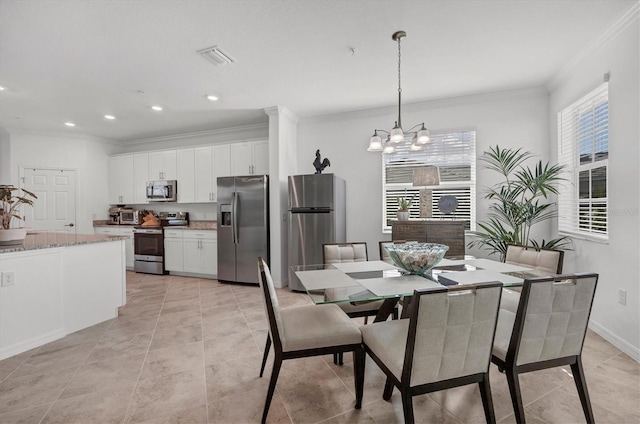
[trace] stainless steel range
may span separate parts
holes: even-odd
[[[164,227],[173,226],[184,226],[189,224],[188,212],[162,212],[158,214],[160,226],[154,227],[149,227],[139,226],[134,228],[134,272],[162,275],[166,273],[164,266]]]

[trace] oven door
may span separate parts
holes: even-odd
[[[143,229],[136,229],[134,232],[134,253],[137,260],[139,256],[150,257],[158,257],[162,258],[164,254],[164,240],[162,230],[156,229],[151,229],[147,230]]]

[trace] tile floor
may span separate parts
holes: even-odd
[[[155,276],[127,273],[128,301],[118,317],[0,362],[0,423],[259,423],[267,388],[269,372],[261,380],[258,376],[267,326],[258,286],[222,284],[215,281],[173,276]],[[381,399],[384,377],[373,361],[367,360],[363,409],[355,411],[351,357],[346,355],[344,367],[333,366],[331,356],[285,361],[268,418],[270,423],[402,423],[401,403],[397,390],[389,403]],[[640,365],[594,333],[589,332],[583,355],[596,421],[600,423],[640,423]],[[568,368],[525,374],[521,379],[528,423],[569,423],[585,421],[575,387]],[[413,398],[417,422],[460,423],[484,423],[480,397],[476,385]],[[492,364],[491,382],[497,420],[504,423],[514,422],[506,380]],[[284,307],[308,303],[307,295],[278,290],[279,301]]]

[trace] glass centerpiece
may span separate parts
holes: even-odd
[[[406,243],[402,244],[391,244],[384,246],[395,266],[400,268],[409,274],[421,275],[425,277],[431,269],[441,261],[445,254],[449,250],[449,246],[432,243]]]

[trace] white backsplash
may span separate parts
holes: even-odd
[[[156,212],[189,212],[189,220],[217,220],[217,203],[200,203],[192,204],[169,202],[158,202],[139,205],[126,205],[135,209],[142,210],[150,210]]]

